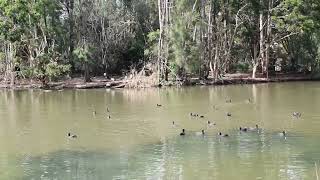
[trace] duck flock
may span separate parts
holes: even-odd
[[[239,131],[242,132],[246,133],[247,132],[259,132],[263,129],[262,128],[261,129],[257,123],[255,126],[256,127],[239,127]],[[300,118],[302,114],[299,112],[293,112],[292,115],[293,118]],[[204,116],[196,113],[190,113],[190,116],[193,117],[200,118],[204,118]],[[67,134],[67,137],[73,139],[79,137],[75,134],[71,134],[69,131]],[[230,135],[226,133],[219,132],[218,135],[220,137],[230,137]],[[107,106],[106,111],[106,117],[109,119],[111,119],[110,112],[109,108]],[[182,129],[179,135],[181,136],[185,136],[187,134],[185,129]],[[216,123],[212,123],[211,121],[207,121],[207,125],[208,127],[217,125]],[[197,135],[201,135],[203,136],[205,135],[205,131],[203,128],[201,131],[196,133]],[[284,129],[283,131],[279,133],[281,136],[286,137],[287,133]],[[229,112],[227,112],[226,115],[227,117],[231,117],[233,115]],[[92,112],[94,117],[97,113],[95,109]],[[227,99],[226,102],[227,103],[231,103],[232,101],[231,99]],[[161,104],[156,104],[156,105],[158,108],[163,107]],[[175,121],[172,121],[172,126],[176,126]],[[217,106],[213,106],[214,110],[218,110]],[[246,100],[250,103],[252,102],[251,99]]]
[[[256,127],[239,127],[239,131],[242,132],[246,133],[249,132],[256,132],[258,133],[262,131],[262,127],[261,129],[257,123],[255,126]],[[302,114],[299,112],[293,112],[292,115],[293,118],[300,118]],[[190,116],[193,117],[200,118],[204,118],[204,116],[196,113],[190,113]],[[230,135],[226,133],[219,132],[218,135],[220,137],[230,137]],[[279,135],[285,137],[286,139],[287,134],[288,133],[284,130],[281,132],[279,132]],[[216,123],[212,123],[211,121],[207,121],[207,125],[210,127],[211,126],[216,126]],[[184,136],[187,134],[185,129],[182,129],[180,134],[178,135],[183,136]],[[201,131],[196,133],[198,135],[205,135],[205,131],[203,128]],[[226,115],[227,117],[231,117],[233,115],[229,112],[227,112]],[[227,99],[226,102],[227,103],[231,103],[232,101],[231,99]],[[250,98],[246,101],[249,103],[253,102],[252,101]],[[212,107],[216,110],[218,109],[216,105]],[[172,120],[172,125],[175,126],[175,122],[173,121]],[[162,105],[157,104],[157,107],[162,107]]]

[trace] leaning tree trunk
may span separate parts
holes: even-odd
[[[252,43],[252,50],[251,48],[252,56],[252,78],[256,78],[257,69],[259,65],[259,58],[258,47],[258,43],[256,39],[255,41],[255,37],[252,41],[253,45]]]
[[[256,78],[256,74],[259,63],[257,62],[253,64],[252,77],[254,80]],[[258,60],[253,60],[256,61]]]

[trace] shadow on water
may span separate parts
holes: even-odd
[[[316,139],[308,139],[315,146],[305,146],[305,142],[304,137],[294,134],[288,135],[286,139],[275,132],[262,131],[261,133],[252,132],[248,133],[241,133],[235,130],[233,130],[228,138],[221,137],[212,134],[203,136],[196,136],[193,131],[182,137],[178,136],[170,138],[154,144],[144,145],[138,146],[133,149],[123,149],[118,152],[110,153],[101,151],[59,151],[35,157],[24,156],[21,160],[21,166],[25,175],[22,179],[182,179],[294,179],[304,179],[314,177],[314,172],[309,170],[314,166],[314,162],[319,160],[320,154],[318,150],[320,146]]]

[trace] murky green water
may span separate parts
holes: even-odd
[[[315,164],[320,167],[320,82],[297,82],[293,83],[225,86],[134,90],[70,90],[46,92],[38,90],[20,91],[0,91],[0,179],[156,179],[235,179],[239,180],[256,179],[316,179],[316,171]],[[238,126],[247,126],[254,127],[257,123],[262,128],[261,132],[239,133]],[[299,120],[290,115],[296,110],[303,114]],[[229,138],[222,138],[216,135],[219,131],[230,134]],[[206,116],[202,119],[190,117],[190,112]],[[69,131],[79,137],[73,140],[66,136]],[[186,136],[180,138],[179,134],[182,128],[186,128]],[[278,134],[283,130],[287,130],[287,139]],[[204,137],[195,133],[205,129],[206,133]],[[110,109],[111,120],[107,118],[106,106]],[[217,124],[216,126],[207,126],[208,120]],[[229,111],[233,115],[230,117],[225,116]],[[231,97],[232,103],[224,102]],[[92,113],[95,108],[97,115]],[[163,104],[162,108],[156,105]],[[175,126],[171,125],[175,120]]]

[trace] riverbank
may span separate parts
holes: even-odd
[[[49,89],[53,90],[68,89],[81,89],[108,88],[112,89],[127,88],[133,88],[132,84],[137,84],[135,88],[146,88],[164,86],[178,86],[215,85],[245,84],[269,83],[276,82],[301,81],[316,81],[320,80],[320,79],[310,75],[300,74],[278,74],[274,75],[269,78],[263,78],[258,76],[257,78],[251,78],[251,74],[226,74],[225,76],[221,77],[218,81],[214,81],[210,78],[206,80],[201,80],[197,78],[191,78],[185,81],[170,81],[163,83],[159,85],[149,80],[143,80],[131,79],[120,77],[115,77],[110,79],[103,77],[95,77],[91,78],[92,82],[84,83],[83,78],[80,77],[76,78],[70,78],[65,80],[54,82],[50,82],[47,86],[43,86],[40,81],[31,80],[25,79],[17,80],[12,87],[9,82],[0,82],[0,89]]]

